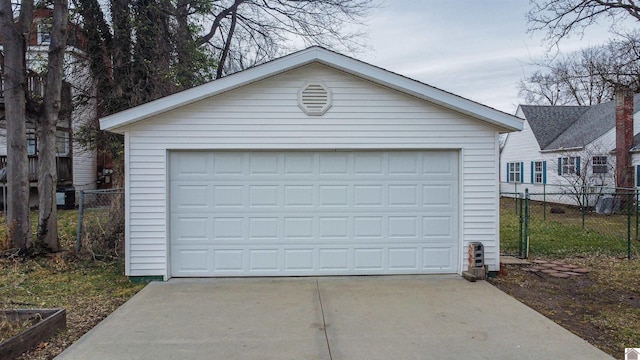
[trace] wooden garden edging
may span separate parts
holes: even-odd
[[[66,313],[65,309],[30,309],[28,310],[0,310],[0,315],[9,319],[9,321],[24,321],[36,315],[40,315],[42,320],[17,335],[6,340],[0,343],[0,359],[12,360],[18,357],[25,352],[28,351],[41,342],[47,339],[58,331],[66,328]]]

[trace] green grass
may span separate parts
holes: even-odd
[[[583,227],[583,218],[580,210],[572,207],[547,204],[546,210],[541,202],[530,201],[529,243],[529,256],[546,256],[563,257],[579,255],[606,255],[622,257],[627,255],[627,223],[628,219],[627,215],[600,215],[590,212],[586,214]],[[516,211],[515,200],[510,198],[501,198],[501,251],[506,254],[514,254],[518,252],[519,246],[519,238],[520,218]],[[632,256],[637,256],[640,252],[640,243],[637,239],[635,214],[631,218],[631,238]],[[550,214],[551,206],[564,208],[565,214]]]

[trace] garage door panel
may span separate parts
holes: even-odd
[[[388,152],[344,152],[170,152],[170,220],[172,276],[228,276],[342,274],[395,274],[456,272],[457,268],[458,235],[457,154],[453,152],[392,151]],[[445,166],[441,164],[446,161],[453,162]]]
[[[353,206],[360,207],[380,207],[384,206],[383,191],[383,185],[354,185],[354,197]]]
[[[295,154],[287,154],[284,158],[284,170],[285,174],[290,175],[309,175],[314,174],[314,155],[306,153],[299,153]]]
[[[392,239],[395,238],[401,238],[418,239],[418,216],[388,216],[388,237]]]
[[[279,238],[278,229],[278,218],[274,217],[250,217],[248,223],[249,221],[249,241],[251,242],[254,240],[277,239]]]
[[[311,185],[284,185],[284,207],[313,207],[315,203],[314,198],[315,187]]]
[[[233,207],[235,208],[244,206],[244,186],[238,185],[213,185],[213,190],[214,198],[213,204],[216,208]]]
[[[354,250],[354,270],[379,271],[384,271],[383,260],[383,249],[377,248],[360,248]]]
[[[384,175],[383,167],[384,159],[384,154],[380,153],[362,153],[354,155],[354,175]]]
[[[319,271],[334,271],[338,270],[347,272],[350,268],[349,257],[349,249],[345,248],[329,248],[325,249],[319,249]]]
[[[213,175],[217,177],[223,176],[238,175],[244,175],[244,157],[242,154],[234,153],[217,153],[213,158]],[[182,153],[178,153],[180,157]]]
[[[284,275],[289,276],[321,274],[345,275],[350,274],[402,274],[455,272],[455,251],[445,245],[432,247],[414,245],[403,243],[396,246],[370,246],[374,244],[358,246],[321,245],[314,246],[286,245],[275,247],[263,247],[256,245],[251,249],[225,246],[204,248],[192,246],[183,247],[177,246],[172,247],[172,272],[181,276],[233,276]]]
[[[207,208],[209,205],[209,186],[203,185],[177,184],[176,188],[175,195],[172,194],[172,198],[176,203],[176,207],[187,208]]]
[[[422,190],[423,198],[423,207],[449,207],[453,208],[455,206],[454,199],[455,199],[453,186],[449,185],[424,185]]]
[[[284,239],[314,239],[314,217],[284,217]]]
[[[418,193],[418,185],[388,185],[388,205],[392,207],[417,207],[419,198]]]
[[[423,255],[422,270],[433,270],[438,271],[451,272],[455,271],[454,267],[455,261],[455,253],[452,248],[448,247],[432,247],[424,247],[423,250]]]
[[[280,262],[279,259],[280,258],[279,253],[281,252],[276,249],[252,249],[248,251],[249,253],[249,272],[276,272],[280,270],[279,267]]]
[[[172,225],[172,229],[175,229],[174,238],[177,242],[192,241],[207,241],[210,239],[211,235],[209,230],[211,226],[209,217],[184,216],[186,217],[177,217]]]
[[[240,240],[244,238],[243,230],[244,228],[244,219],[241,217],[221,217],[213,219],[213,241],[236,240]]]
[[[315,252],[313,248],[307,248],[303,249],[284,249],[284,272],[311,272],[315,270],[314,263],[314,252]]]
[[[214,249],[213,252],[213,271],[222,273],[226,272],[230,272],[234,273],[241,272],[245,269],[243,255],[244,251],[241,249]]]
[[[446,240],[450,241],[452,236],[455,232],[454,225],[454,220],[452,216],[426,216],[422,218],[422,229],[423,237],[427,239],[429,238],[433,239]]]
[[[418,249],[414,248],[389,248],[389,269],[399,270],[418,271]]]

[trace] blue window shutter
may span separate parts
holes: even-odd
[[[531,182],[533,185],[534,181],[534,163],[532,160],[531,165]]]
[[[562,158],[558,158],[558,175],[562,176]]]
[[[520,182],[523,183],[524,183],[524,162],[521,162],[520,165],[521,165],[520,168],[521,172],[520,170]]]
[[[640,186],[640,165],[636,165],[636,186]]]
[[[510,182],[509,169],[509,163],[507,163],[506,166],[506,182]]]
[[[576,173],[579,177],[580,175],[580,157],[577,157],[576,160]]]
[[[543,161],[543,184],[546,184],[547,174],[546,161]]]

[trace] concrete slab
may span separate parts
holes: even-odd
[[[501,255],[500,258],[500,263],[510,265],[527,265],[531,263],[528,260],[522,259],[517,258],[513,256],[507,256]]]
[[[101,360],[112,359],[180,359],[258,359],[273,358],[297,360],[302,359],[329,360],[315,278],[286,280],[263,279],[213,280],[174,280],[164,283],[151,283],[125,304],[55,359]]]
[[[152,283],[60,355],[57,359],[322,359],[533,359],[551,358],[574,359],[611,359],[611,357],[485,282],[470,283],[456,276],[390,276],[386,277],[353,277],[174,280],[164,283]]]

